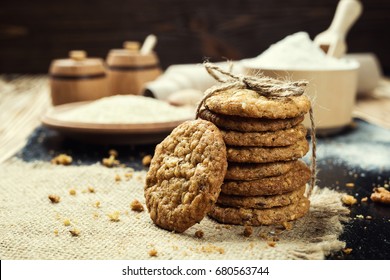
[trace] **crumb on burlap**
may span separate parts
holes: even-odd
[[[380,188],[374,188],[374,190],[370,197],[372,201],[380,203],[389,204],[390,204],[390,191],[389,191],[383,187],[378,187]]]
[[[194,235],[196,235],[194,236],[200,239],[203,238],[204,234],[205,233],[201,230],[197,230]]]
[[[150,249],[148,253],[150,257],[157,257],[158,252],[157,251],[156,249],[151,249],[151,251]]]
[[[131,210],[133,211],[140,212],[144,211],[144,207],[143,206],[139,201],[135,199],[135,200],[132,201],[130,205]]]
[[[70,234],[75,237],[79,236],[80,234],[80,230],[76,229],[78,228],[74,228],[70,230],[69,229]]]
[[[253,233],[253,228],[251,226],[247,225],[245,225],[244,228],[243,235],[246,237],[250,237]]]
[[[55,236],[58,236],[59,234],[58,228],[57,230],[56,228],[53,232]]]
[[[352,188],[356,185],[354,183],[350,182],[351,183],[346,183],[345,186],[351,188]]]
[[[274,241],[267,241],[267,245],[271,247],[275,247],[276,246],[276,242]]]
[[[204,253],[215,253],[224,254],[225,252],[225,250],[223,248],[216,246],[212,244],[206,244],[208,245],[201,246],[196,249],[196,251]]]
[[[290,223],[286,221],[282,223],[282,227],[283,225],[284,229],[289,230],[291,230],[293,227],[292,223]]]
[[[108,216],[110,220],[110,221],[115,222],[119,222],[120,220],[120,213],[119,211],[115,211],[112,213],[108,214]]]
[[[95,193],[95,188],[91,186],[88,187],[88,192],[91,193]]]
[[[71,164],[73,160],[71,156],[64,154],[59,154],[58,156],[54,157],[51,161],[52,164],[61,165],[69,165]]]
[[[112,156],[116,158],[117,156],[118,158],[118,152],[114,149],[110,149],[108,153],[110,157],[111,156]]]
[[[349,206],[353,205],[357,203],[357,199],[350,195],[344,195],[341,199],[344,204]]]
[[[111,155],[110,154],[109,158],[103,158],[102,160],[102,164],[107,167],[112,168],[110,167],[118,166],[120,164],[119,160],[116,159],[115,156]]]
[[[133,171],[128,171],[130,172],[126,172],[124,175],[126,179],[127,180],[131,179],[133,176]]]
[[[52,194],[48,196],[49,200],[53,203],[59,203],[60,201],[60,197],[58,195],[54,195]]]
[[[70,195],[75,196],[76,194],[76,190],[74,189],[70,189],[69,192]]]
[[[115,182],[120,182],[121,180],[121,178],[119,174],[115,174],[115,178],[114,176]]]
[[[101,202],[100,201],[96,201],[93,205],[95,206],[93,207],[100,208],[101,204]]]
[[[347,255],[349,255],[352,251],[354,249],[350,248],[344,248],[342,251]]]
[[[151,162],[152,158],[152,156],[150,155],[145,155],[142,160],[142,164],[145,166],[149,166]]]
[[[69,219],[65,219],[63,222],[64,226],[70,226],[71,223]]]
[[[93,214],[93,218],[96,219],[98,219],[100,217],[99,213],[95,212]]]
[[[361,202],[367,202],[368,201],[368,197],[363,197],[361,200]]]

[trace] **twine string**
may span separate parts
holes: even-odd
[[[239,89],[248,89],[253,90],[263,96],[270,98],[287,98],[293,96],[299,96],[303,94],[304,90],[307,85],[307,81],[282,81],[261,75],[257,76],[252,76],[238,75],[234,74],[230,71],[226,71],[216,65],[205,61],[204,66],[207,72],[217,81],[221,83],[220,85],[213,86],[206,91],[204,96],[198,105],[196,112],[196,120],[199,116],[199,113],[205,102],[209,98],[213,95],[219,92],[234,88]],[[309,114],[311,129],[310,134],[312,147],[311,162],[310,168],[311,170],[310,186],[307,192],[307,197],[310,197],[312,191],[316,183],[317,178],[316,155],[316,141],[314,115],[312,106],[310,106]]]

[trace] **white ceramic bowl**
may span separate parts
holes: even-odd
[[[284,80],[307,80],[309,84],[306,90],[306,94],[310,97],[312,101],[315,120],[318,134],[323,135],[331,134],[339,131],[352,122],[352,113],[355,102],[357,87],[357,77],[359,65],[356,61],[350,61],[345,69],[329,70],[318,70],[314,69],[306,70],[282,70],[257,68],[250,64],[243,64],[246,74],[253,75],[260,72],[267,76]],[[307,115],[304,122],[305,126],[310,128],[310,123]]]

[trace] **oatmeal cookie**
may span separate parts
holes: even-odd
[[[263,196],[241,197],[243,196],[228,195],[221,193],[219,196],[217,203],[220,205],[237,208],[245,208],[262,209],[276,207],[284,206],[295,203],[302,198],[305,192],[306,186],[303,186],[298,189],[294,191],[277,195]]]
[[[277,207],[265,209],[236,208],[224,207],[216,204],[209,214],[210,217],[216,220],[221,223],[233,224],[238,225],[258,226],[263,225],[272,225],[281,224],[284,222],[298,219],[305,215],[309,210],[310,202],[307,198],[303,197],[297,202],[286,206],[281,207]]]
[[[293,166],[297,164],[297,161],[279,161],[281,162],[259,163],[237,163],[229,162],[227,171],[225,176],[225,180],[241,180],[246,181],[259,179],[267,177],[278,176],[287,173]]]
[[[263,96],[255,91],[247,89],[238,89],[234,88],[216,93],[205,100],[205,107],[214,112],[227,115],[232,115],[246,117],[259,118],[282,119],[297,117],[308,112],[310,108],[310,100],[306,95],[285,97],[274,97],[272,98]]]
[[[207,109],[202,109],[199,114],[199,117],[212,122],[219,127],[228,130],[238,131],[245,132],[256,132],[271,131],[275,131],[283,129],[287,129],[297,125],[305,119],[303,114],[299,116],[293,118],[279,119],[255,118],[242,117],[238,116],[226,115],[215,113]]]
[[[229,131],[221,130],[222,135],[226,145],[235,146],[263,146],[272,147],[287,146],[291,145],[295,143],[306,136],[307,131],[303,124],[301,124],[294,127],[288,129],[280,130],[272,132],[245,132]]]
[[[293,191],[297,189],[307,183],[310,178],[311,173],[309,168],[304,162],[298,161],[298,164],[285,174],[280,176],[270,177],[249,181],[225,181],[222,187],[221,193],[229,195],[248,196],[274,195],[285,193]]]
[[[227,146],[227,158],[229,162],[262,163],[280,161],[286,161],[295,160],[300,158],[304,156],[309,150],[309,144],[305,138],[301,138],[301,139],[292,145],[281,147],[247,147]]]
[[[144,193],[148,210],[154,223],[160,227],[171,231],[182,232],[201,220],[210,210],[216,201],[220,192],[221,185],[227,169],[226,148],[221,134],[216,126],[210,122],[204,120],[186,121],[174,129],[170,135],[157,146],[147,175]]]

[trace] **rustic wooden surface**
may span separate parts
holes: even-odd
[[[159,39],[157,49],[163,68],[171,64],[199,62],[207,56],[217,61],[226,58],[235,59],[255,56],[265,50],[269,45],[294,32],[305,30],[313,37],[328,27],[332,19],[338,0],[299,0],[293,1],[271,0],[223,0],[210,1],[206,0],[168,0],[161,1],[143,0],[83,1],[69,0],[64,2],[43,0],[33,1],[16,0],[0,2],[0,73],[44,73],[48,71],[49,64],[52,59],[66,56],[70,49],[85,49],[92,56],[105,57],[111,48],[120,48],[124,40],[142,40],[150,33],[156,34]],[[361,17],[349,33],[347,42],[351,52],[373,52],[377,54],[386,72],[390,71],[390,32],[389,25],[390,0],[363,0],[364,11]]]

